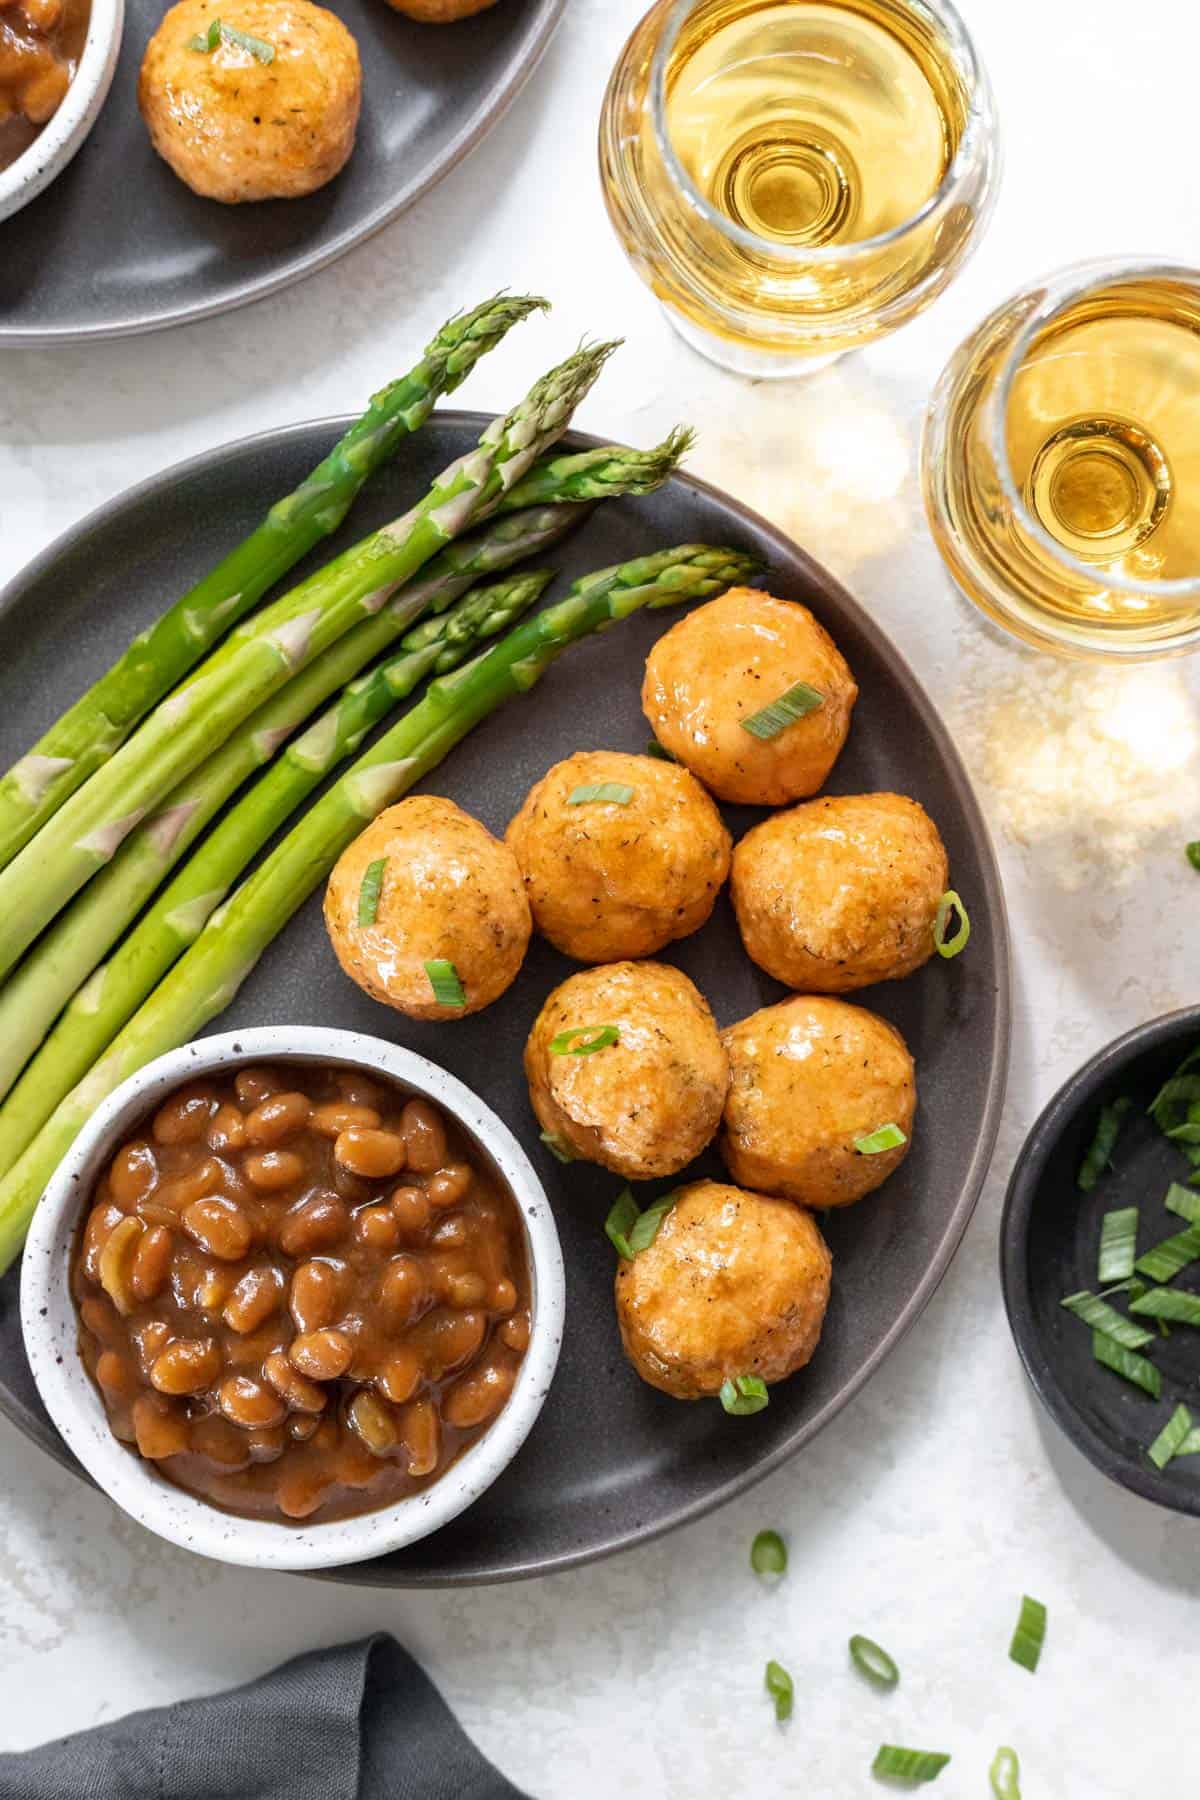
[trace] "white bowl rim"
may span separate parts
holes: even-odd
[[[535,1171],[511,1131],[486,1104],[457,1078],[413,1052],[368,1034],[330,1028],[281,1026],[230,1032],[194,1041],[145,1065],[110,1095],[85,1127],[55,1173],[33,1215],[22,1262],[20,1305],[25,1345],[40,1396],[67,1445],[100,1487],[138,1522],[175,1544],[222,1561],[248,1567],[302,1571],[362,1561],[415,1543],[458,1516],[491,1485],[519,1450],[542,1408],[556,1367],[563,1334],[565,1284],[561,1249],[550,1205]],[[531,1275],[531,1338],[511,1396],[488,1430],[430,1487],[380,1510],[322,1524],[291,1525],[230,1515],[164,1480],[147,1462],[116,1439],[77,1350],[77,1317],[69,1286],[69,1261],[80,1210],[119,1134],[189,1079],[255,1062],[328,1062],[383,1075],[441,1105],[493,1161],[513,1195],[523,1220]]]
[[[88,30],[76,72],[60,106],[25,151],[0,173],[0,220],[11,215],[40,194],[68,164],[96,122],[111,85],[123,37],[125,0],[91,0]]]

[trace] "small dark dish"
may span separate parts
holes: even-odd
[[[1181,1458],[1160,1471],[1148,1459],[1147,1449],[1180,1401],[1200,1415],[1200,1344],[1196,1333],[1181,1325],[1146,1352],[1162,1374],[1162,1398],[1156,1401],[1093,1360],[1091,1330],[1061,1306],[1062,1297],[1086,1289],[1097,1291],[1097,1261],[1102,1215],[1116,1208],[1140,1205],[1139,1251],[1184,1225],[1160,1207],[1170,1181],[1186,1181],[1187,1164],[1179,1149],[1161,1134],[1146,1110],[1159,1088],[1200,1040],[1200,1007],[1195,1005],[1133,1029],[1097,1054],[1058,1091],[1031,1130],[1011,1176],[1001,1225],[1001,1275],[1010,1325],[1029,1379],[1055,1421],[1095,1467],[1131,1491],[1181,1513],[1200,1517],[1200,1457]],[[1100,1108],[1123,1094],[1134,1098],[1109,1170],[1089,1194],[1077,1187],[1078,1168],[1094,1134]],[[1186,1270],[1170,1285],[1195,1292],[1195,1270]]]

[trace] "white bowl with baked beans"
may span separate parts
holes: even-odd
[[[343,1565],[400,1549],[438,1530],[482,1495],[522,1446],[547,1394],[561,1346],[564,1306],[563,1260],[550,1207],[533,1168],[505,1124],[459,1080],[415,1054],[373,1037],[331,1029],[276,1027],[205,1038],[149,1063],[107,1099],[64,1159],[35,1212],[22,1263],[20,1314],[37,1389],[68,1446],[98,1484],[135,1519],[171,1542],[231,1564],[297,1570]]]
[[[10,0],[0,15],[8,40],[0,46],[0,92],[0,221],[33,200],[62,172],[83,144],[106,100],[116,68],[123,35],[125,0],[85,0]]]

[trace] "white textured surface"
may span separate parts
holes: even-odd
[[[500,285],[543,288],[557,303],[552,322],[527,327],[471,380],[464,404],[499,407],[583,332],[624,331],[630,342],[582,413],[582,425],[647,443],[681,417],[702,428],[694,466],[788,528],[874,608],[956,726],[999,841],[1018,949],[1014,1073],[995,1171],[965,1246],[926,1318],[856,1404],[794,1465],[711,1520],[612,1563],[517,1589],[406,1597],[226,1571],[158,1544],[1,1427],[5,1478],[0,1510],[0,1743],[13,1746],[248,1676],[292,1651],[380,1626],[393,1630],[423,1658],[482,1746],[538,1800],[715,1800],[770,1791],[836,1800],[876,1791],[866,1767],[881,1736],[955,1753],[935,1792],[947,1800],[983,1799],[988,1761],[1000,1741],[1021,1750],[1026,1800],[1179,1800],[1192,1791],[1200,1525],[1157,1512],[1107,1485],[1038,1417],[1007,1334],[996,1272],[996,1226],[1006,1170],[1036,1110],[1083,1057],[1117,1031],[1196,996],[1196,884],[1180,846],[1200,831],[1196,669],[1179,663],[1118,675],[1036,659],[990,637],[948,592],[922,524],[913,463],[922,400],[951,345],[1021,278],[1078,255],[1138,251],[1196,260],[1195,25],[1186,9],[1079,0],[975,0],[969,6],[1007,124],[1008,171],[991,235],[955,289],[906,333],[800,387],[750,389],[694,360],[663,324],[610,238],[593,174],[593,126],[605,76],[641,0],[576,0],[535,86],[484,149],[387,233],[300,289],[229,319],[138,342],[4,358],[0,373],[0,578],[92,506],[177,458],[263,426],[356,406],[441,314]],[[1050,1604],[1050,1645],[1034,1680],[1005,1661],[1007,1640],[1023,1588]],[[903,1687],[885,1701],[865,1692],[844,1666],[852,1630],[874,1633],[903,1663]],[[762,1592],[745,1566],[750,1537],[767,1523],[790,1534],[792,1571],[780,1591]],[[797,1719],[780,1732],[761,1693],[762,1665],[773,1654],[797,1676]]]

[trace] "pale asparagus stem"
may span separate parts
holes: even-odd
[[[59,1160],[93,1111],[122,1080],[156,1056],[193,1036],[230,1003],[265,949],[330,870],[341,852],[368,820],[426,775],[473,726],[505,700],[527,691],[573,642],[646,606],[708,597],[751,577],[758,565],[738,552],[685,545],[579,581],[565,600],[511,630],[499,644],[454,673],[437,678],[421,700],[336,782],[206,924],[198,937],[85,1077],[71,1091],[0,1184],[0,1273],[16,1256],[35,1203]]]
[[[0,876],[0,976],[5,975],[32,940],[119,847],[150,810],[254,709],[359,621],[372,615],[441,548],[494,510],[500,498],[565,431],[574,408],[595,381],[614,344],[585,348],[539,381],[513,412],[488,427],[475,450],[450,465],[411,511],[352,548],[255,618],[250,635],[213,653],[204,674],[168,698],[100,770],[69,799]]]
[[[571,530],[586,509],[567,503],[534,508],[487,525],[481,533],[448,547],[379,613],[355,627],[247,719],[216,752],[169,794],[161,807],[125,840],[113,859],[52,923],[0,988],[0,1097],[6,1094],[61,1011],[160,884],[244,780],[272,758],[279,747],[315,708],[401,637],[411,622],[427,611],[440,612],[476,582],[547,548]]]
[[[81,1079],[178,956],[195,940],[210,915],[265,843],[344,756],[356,749],[366,733],[427,676],[459,666],[475,644],[508,628],[542,593],[551,577],[548,571],[530,571],[469,592],[451,610],[415,626],[402,641],[401,653],[351,684],[334,708],[285,750],[217,826],[152,905],[110,960],[84,984],[0,1110],[0,1171],[8,1169],[75,1083]]]
[[[364,414],[292,493],[275,504],[255,530],[133,644],[0,781],[0,868],[4,867],[77,788],[111,756],[139,720],[183,677],[228,628],[253,609],[270,588],[319,541],[337,528],[366,480],[392,459],[404,438],[421,427],[440,395],[452,392],[516,322],[547,303],[537,298],[499,296],[443,325],[413,369],[374,396]]]

